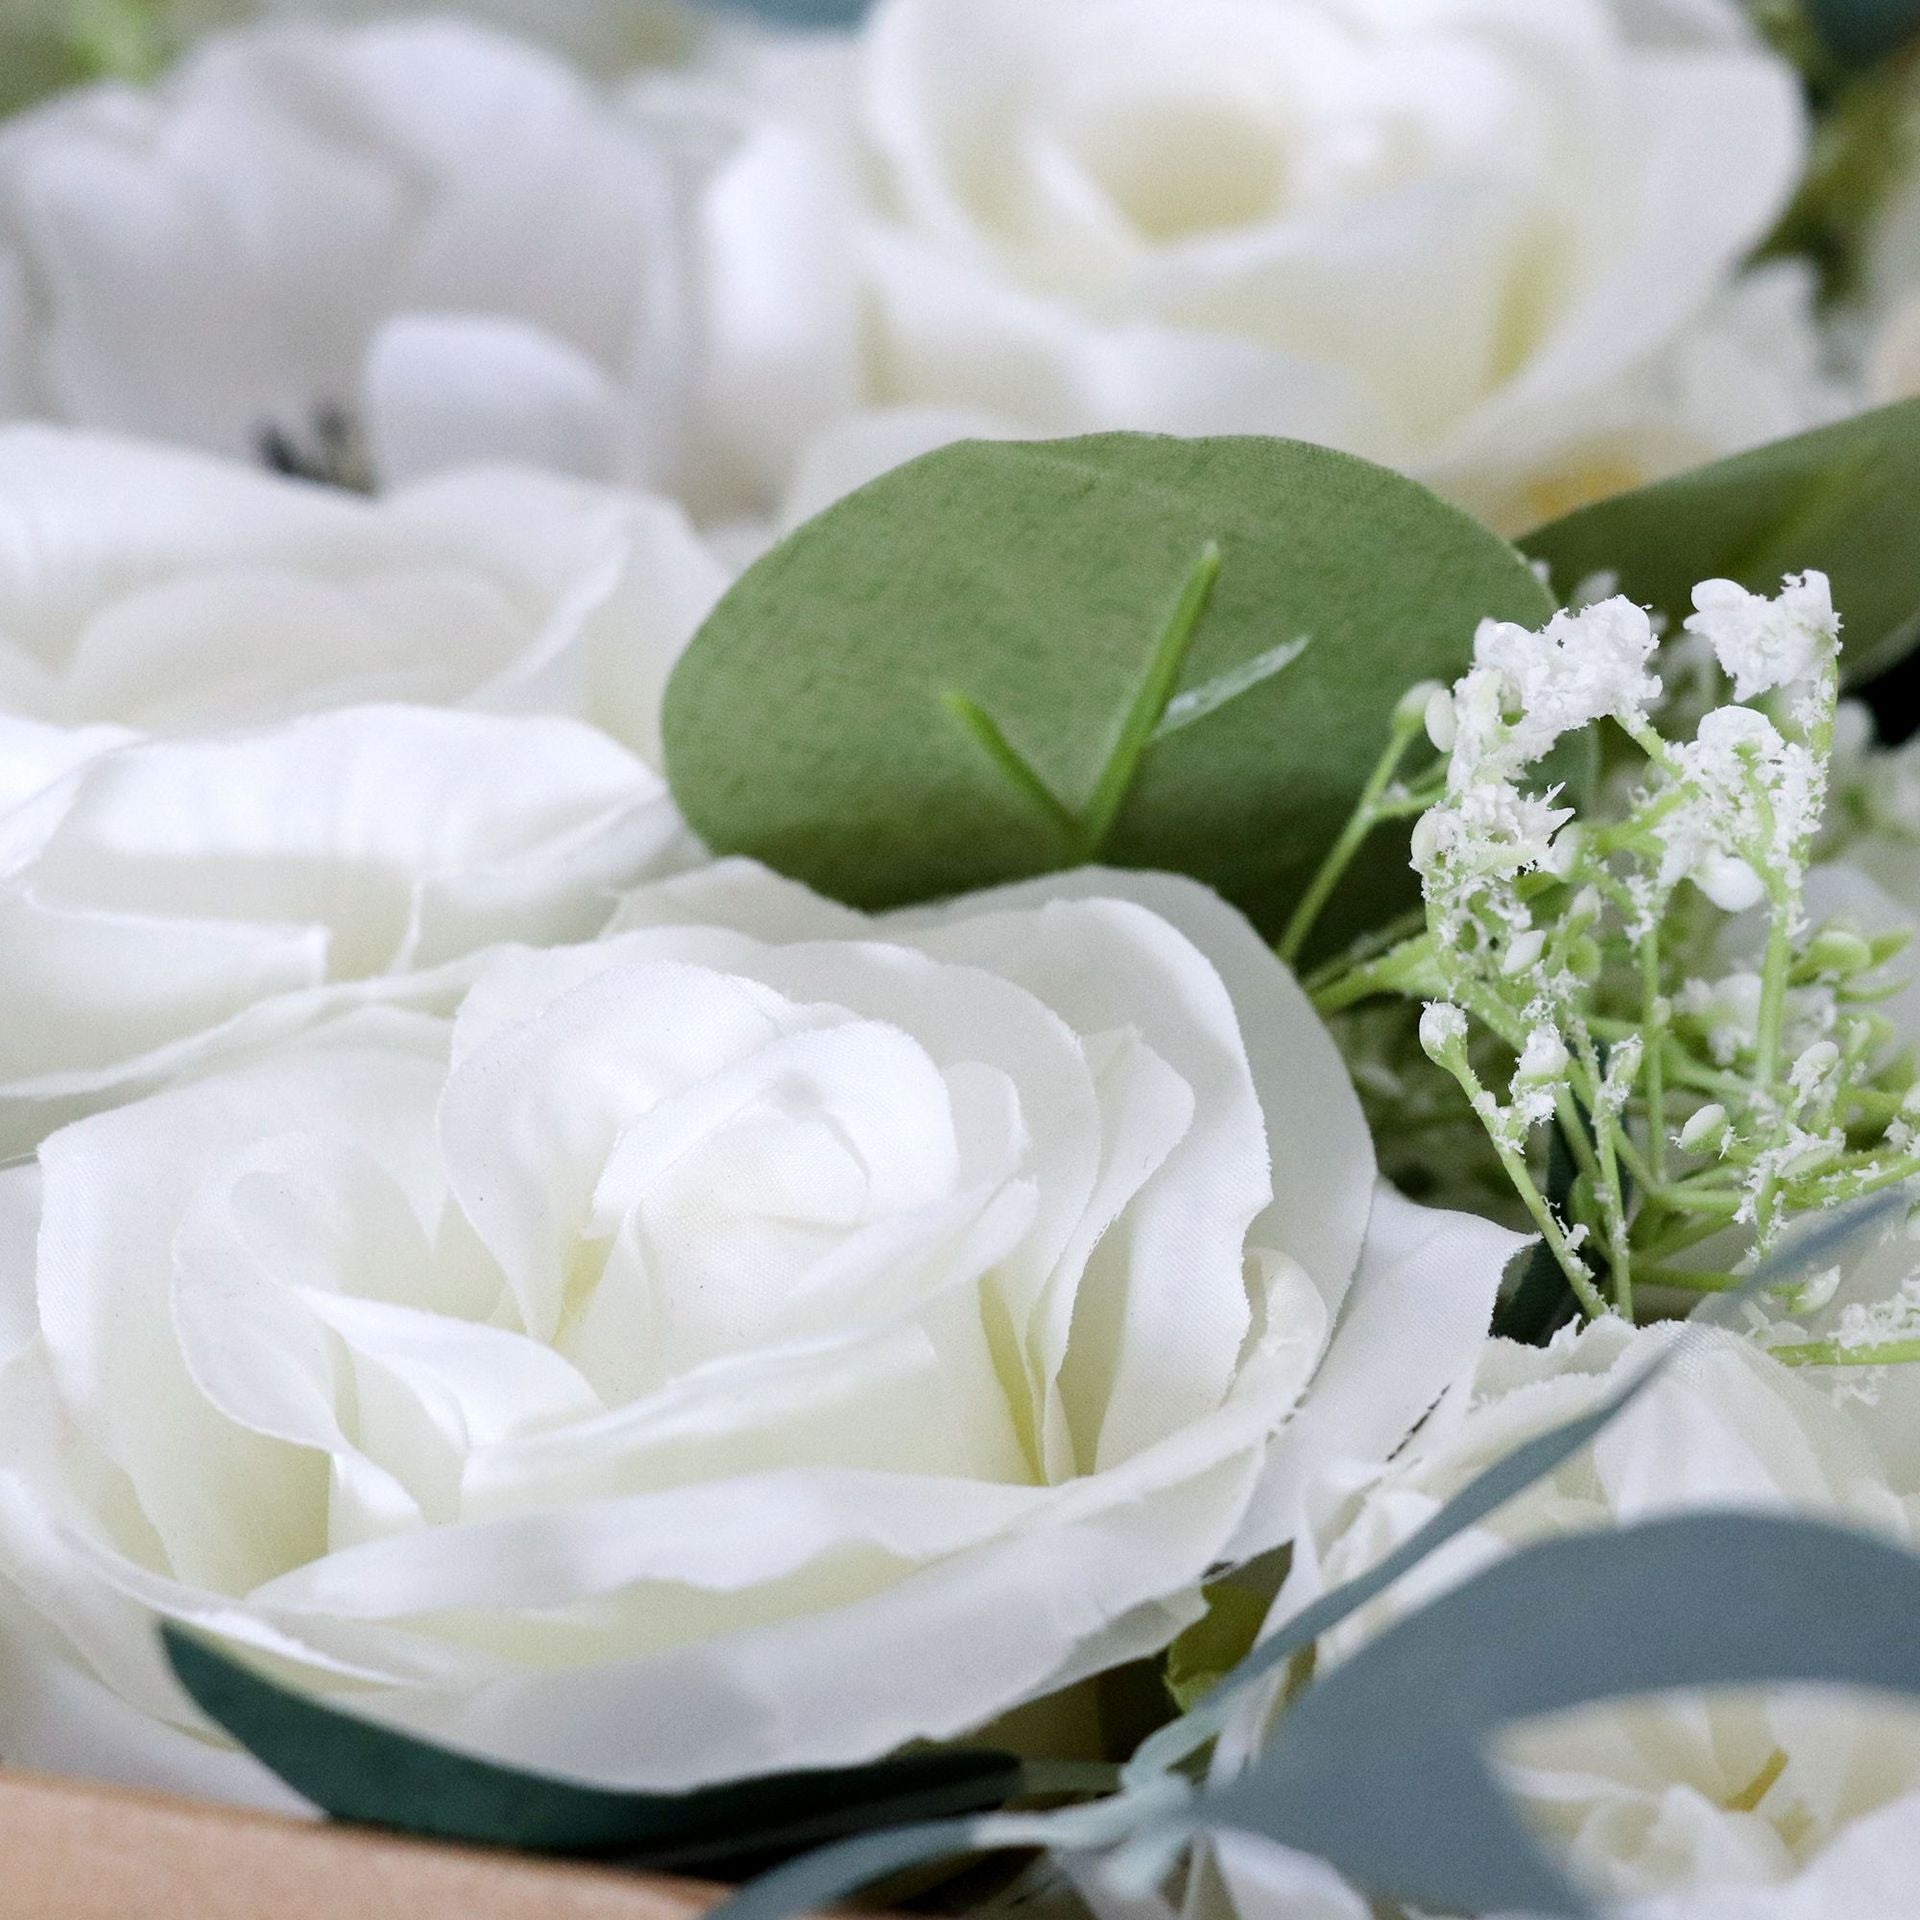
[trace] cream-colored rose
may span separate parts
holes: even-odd
[[[727,863],[642,891],[599,943],[498,957],[451,1022],[365,1011],[48,1138],[35,1164],[1,1175],[0,1583],[33,1620],[6,1644],[7,1756],[257,1794],[237,1761],[161,1730],[197,1724],[158,1657],[155,1617],[185,1621],[378,1718],[514,1763],[644,1789],[869,1759],[913,1738],[964,1734],[1012,1706],[1161,1645],[1198,1611],[1197,1584],[1217,1559],[1286,1537],[1319,1487],[1368,1475],[1475,1352],[1512,1235],[1375,1196],[1371,1143],[1335,1050],[1292,977],[1235,913],[1190,881],[1097,871],[869,921],[752,867]]]
[[[1583,1876],[1636,1920],[1900,1920],[1911,1908],[1911,1876],[1920,1864],[1920,1711],[1866,1699],[1789,1688],[1769,1695],[1685,1696],[1583,1710],[1510,1733],[1502,1750],[1524,1805]],[[1743,1336],[1705,1331],[1702,1343],[1578,1458],[1453,1541],[1322,1645],[1334,1660],[1428,1597],[1525,1542],[1705,1507],[1798,1511],[1851,1522],[1913,1546],[1920,1538],[1920,1376],[1788,1369]],[[1546,1351],[1490,1342],[1473,1383],[1452,1396],[1353,1511],[1325,1554],[1320,1576],[1331,1585],[1372,1566],[1480,1471],[1533,1436],[1589,1411],[1679,1336],[1673,1327],[1634,1331],[1611,1319],[1560,1335]],[[1263,1879],[1285,1878],[1285,1855],[1250,1868],[1267,1850],[1236,1841],[1238,1871],[1230,1873],[1242,1920],[1283,1920],[1291,1911],[1262,1897]],[[1920,1265],[1914,1246],[1898,1233],[1849,1256],[1850,1288],[1886,1294],[1895,1267]]]
[[[1807,278],[1790,267],[1746,288],[1735,274],[1792,193],[1804,160],[1805,124],[1795,78],[1726,0],[1432,0],[881,0],[853,47],[750,50],[730,63],[768,110],[809,119],[840,165],[870,311],[864,364],[800,476],[806,504],[960,431],[1060,435],[1113,428],[1281,434],[1322,441],[1415,472],[1506,525],[1531,523],[1595,495],[1813,421],[1836,403],[1821,374]],[[778,256],[780,232],[746,224],[708,236],[723,264]],[[829,403],[816,379],[791,404],[818,415]]]

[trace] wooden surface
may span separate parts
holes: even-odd
[[[693,1920],[717,1895],[699,1884],[429,1845],[17,1773],[0,1773],[0,1914],[7,1920]]]

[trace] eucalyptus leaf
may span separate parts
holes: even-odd
[[[870,909],[910,903],[1098,859],[1194,873],[1274,931],[1342,827],[1387,739],[1393,707],[1413,682],[1461,672],[1483,615],[1540,624],[1553,606],[1516,550],[1409,480],[1347,456],[1292,441],[1119,435],[1040,443],[963,443],[906,465],[826,510],[747,571],[695,639],[668,685],[664,723],[670,779],[691,824],[716,851],[751,854],[833,896]],[[1404,834],[1382,834],[1343,897],[1358,907],[1347,928],[1387,918],[1412,892]]]
[[[1367,1890],[1445,1912],[1585,1916],[1590,1909],[1533,1840],[1488,1764],[1487,1743],[1505,1727],[1577,1706],[1680,1689],[1751,1688],[1788,1684],[1847,1686],[1920,1698],[1920,1638],[1907,1629],[1920,1614],[1920,1556],[1823,1521],[1706,1512],[1525,1547],[1401,1621],[1328,1672],[1292,1705],[1255,1765],[1205,1795],[1200,1818],[1322,1856]]]
[[[1920,638],[1920,402],[1909,399],[1596,503],[1523,537],[1521,548],[1549,565],[1556,586],[1565,593],[1595,574],[1617,574],[1621,592],[1680,621],[1691,611],[1691,588],[1706,578],[1731,577],[1757,592],[1776,593],[1783,575],[1815,568],[1830,575],[1835,603],[1845,622],[1846,668],[1855,682],[1894,663]]]
[[[335,1818],[431,1838],[553,1854],[622,1857],[642,1865],[721,1873],[745,1870],[851,1833],[1002,1804],[1022,1787],[1022,1763],[1011,1755],[987,1749],[932,1749],[853,1769],[776,1776],[676,1795],[625,1793],[534,1775],[460,1754],[344,1712],[278,1683],[199,1638],[167,1626],[163,1641],[175,1673],[201,1710],[297,1792]]]

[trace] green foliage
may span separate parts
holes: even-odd
[[[180,1681],[204,1713],[296,1791],[336,1818],[436,1839],[567,1855],[628,1857],[636,1864],[711,1872],[735,1871],[866,1828],[1001,1804],[1021,1785],[1021,1762],[987,1749],[930,1749],[861,1768],[779,1776],[671,1795],[616,1792],[534,1775],[462,1755],[331,1707],[263,1676],[204,1641],[170,1627],[163,1630],[168,1657]]]
[[[1435,1911],[1583,1916],[1589,1909],[1541,1852],[1486,1762],[1489,1737],[1512,1724],[1589,1703],[1682,1689],[1816,1683],[1920,1696],[1920,1640],[1888,1626],[1920,1615],[1920,1556],[1823,1522],[1716,1512],[1675,1517],[1621,1530],[1548,1541],[1520,1551],[1401,1621],[1320,1678],[1289,1710],[1257,1764],[1207,1798],[1207,1822],[1252,1831],[1329,1859],[1362,1886]]]
[[[1730,577],[1756,592],[1775,593],[1784,574],[1816,568],[1831,576],[1834,601],[1846,621],[1846,661],[1856,680],[1894,663],[1920,641],[1920,538],[1915,538],[1915,502],[1920,499],[1920,400],[1909,400],[1841,421],[1586,507],[1522,538],[1522,550],[1549,563],[1556,586],[1565,593],[1592,574],[1616,573],[1623,593],[1679,621],[1691,610],[1691,587],[1709,577]]]
[[[1866,65],[1890,55],[1920,35],[1920,0],[1803,0],[1807,18],[1825,46],[1838,58],[1854,65]]]
[[[826,511],[747,572],[693,643],[669,686],[664,723],[672,784],[692,824],[718,851],[750,853],[834,896],[871,908],[917,901],[1098,859],[1197,874],[1272,930],[1342,830],[1408,683],[1460,670],[1483,614],[1539,623],[1551,604],[1510,546],[1410,481],[1347,456],[1289,441],[1115,435],[1040,444],[962,444],[910,463]],[[1369,848],[1373,912],[1406,897],[1404,838]]]

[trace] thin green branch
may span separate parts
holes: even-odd
[[[1054,826],[1078,861],[1089,857],[1082,825],[1010,742],[990,715],[966,694],[950,690],[941,695],[943,705],[969,737],[981,748],[1009,784]]]
[[[1219,545],[1209,541],[1201,553],[1162,632],[1084,816],[1083,829],[1089,859],[1099,856],[1137,777],[1143,759],[1168,708],[1200,624],[1208,608],[1221,573],[1223,558]]]

